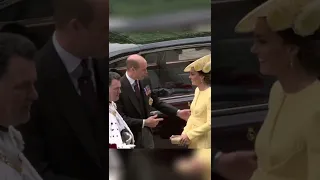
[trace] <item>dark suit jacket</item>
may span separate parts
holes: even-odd
[[[36,58],[38,77],[38,81],[36,87],[39,94],[39,98],[34,104],[32,108],[30,121],[19,128],[23,134],[26,144],[25,155],[37,169],[44,178],[44,180],[69,180],[71,177],[80,180],[98,180],[107,179],[107,158],[108,153],[107,138],[107,117],[107,112],[102,112],[98,116],[90,110],[83,101],[77,92],[62,61],[54,48],[52,41],[49,41],[38,54]],[[108,102],[106,97],[102,91],[107,92],[104,85],[101,81],[108,82],[100,79],[101,66],[97,65],[98,66],[95,70],[97,88],[101,105],[106,111]]]
[[[150,79],[146,78],[142,81],[139,81],[140,91],[143,103],[141,106],[131,85],[125,74],[121,79],[121,92],[119,100],[117,102],[117,109],[128,125],[132,131],[134,135],[136,142],[136,148],[147,147],[151,147],[153,142],[153,138],[152,133],[150,128],[146,127],[142,129],[143,119],[147,119],[150,116],[151,106],[158,110],[167,115],[172,116],[176,116],[176,114],[178,109],[160,100],[156,94],[152,92],[146,96],[145,89],[148,85],[151,91],[152,89]],[[148,104],[151,97],[153,101],[152,105]]]

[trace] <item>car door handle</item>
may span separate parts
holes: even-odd
[[[248,130],[247,134],[247,138],[248,140],[253,142],[256,138],[256,133],[254,129],[255,128],[249,127]]]

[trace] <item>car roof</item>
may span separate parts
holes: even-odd
[[[131,48],[135,48],[139,46],[138,44],[127,44],[113,43],[109,43],[109,53],[125,49]]]
[[[122,50],[121,48],[117,49],[114,49],[114,51],[109,51],[109,61],[118,57],[127,55],[132,54],[136,54],[142,51],[144,51],[162,48],[167,47],[175,46],[180,45],[196,44],[205,43],[211,43],[211,36],[206,36],[204,37],[188,38],[175,40],[165,41],[158,42],[154,43],[145,44],[137,45],[131,47],[130,48],[128,44],[128,48],[123,48],[126,46],[123,46]]]

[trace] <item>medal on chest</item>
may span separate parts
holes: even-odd
[[[153,100],[150,96],[149,98],[149,105],[152,106],[153,102]]]

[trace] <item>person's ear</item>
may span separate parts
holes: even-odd
[[[82,24],[79,20],[75,19],[72,19],[69,23],[73,31],[78,31],[82,29],[83,29],[83,25]]]

